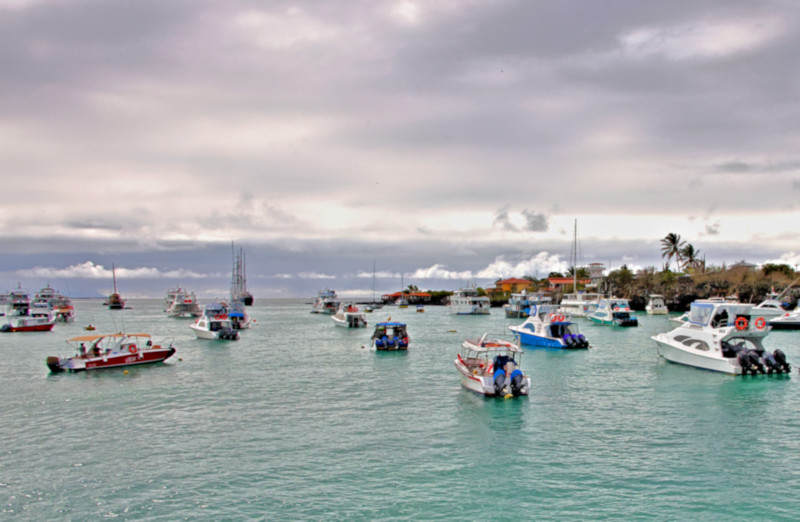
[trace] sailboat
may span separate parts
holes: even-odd
[[[231,290],[231,300],[234,302],[240,302],[247,306],[252,306],[254,299],[252,294],[246,290],[246,263],[243,249],[239,249],[238,255],[235,253],[233,241],[232,243],[232,257],[233,264]]]
[[[106,303],[110,310],[114,310],[123,309],[125,305],[125,302],[117,291],[116,282],[115,271],[115,267],[112,262],[112,275],[114,287],[114,292],[109,297]]]
[[[404,282],[404,275],[405,274],[401,273],[401,296],[396,302],[399,308],[408,308],[408,301],[405,297]]]
[[[573,243],[570,258],[570,262],[573,272],[573,293],[564,294],[559,307],[559,313],[566,314],[576,317],[588,317],[591,312],[590,308],[601,298],[600,294],[594,293],[578,292],[577,287],[578,258],[577,235],[577,218],[574,225],[574,232]]]
[[[371,312],[376,309],[380,309],[384,306],[380,303],[375,302],[375,272],[376,274],[375,265],[375,261],[373,261],[372,289],[372,298],[370,304],[365,307],[365,312]]]

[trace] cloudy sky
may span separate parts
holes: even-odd
[[[116,264],[120,292],[129,297],[159,297],[176,282],[210,298],[228,291],[232,241],[246,250],[248,285],[257,297],[309,296],[327,286],[349,294],[370,294],[375,263],[377,293],[398,290],[402,282],[432,289],[453,289],[474,282],[482,286],[500,277],[545,274],[567,268],[576,220],[582,261],[635,267],[662,266],[659,240],[672,231],[691,243],[714,265],[739,261],[800,263],[800,63],[800,6],[795,1],[489,0],[208,1],[0,0],[0,173],[4,188],[0,216],[0,291],[21,285],[32,291],[48,283],[75,296],[106,296],[111,290],[110,266]]]

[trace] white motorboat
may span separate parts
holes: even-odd
[[[52,313],[48,303],[43,301],[31,303],[27,294],[20,289],[9,293],[9,302],[6,308],[5,317],[5,323],[0,326],[0,331],[5,332],[20,332],[51,331],[55,323],[55,317]]]
[[[450,313],[458,315],[486,315],[490,314],[490,299],[486,296],[479,296],[477,290],[473,288],[456,290],[450,298],[450,302],[449,307]]]
[[[781,302],[781,298],[800,280],[800,277],[786,287],[782,292],[778,293],[773,290],[768,294],[766,299],[754,307],[755,313],[767,318],[782,316],[788,311],[788,303]]]
[[[638,320],[635,316],[631,315],[631,309],[627,299],[617,298],[611,298],[607,299],[600,299],[592,310],[588,317],[593,323],[603,325],[611,325],[625,327],[633,327],[638,326]]]
[[[521,325],[507,326],[517,337],[522,345],[556,348],[583,349],[590,347],[584,335],[580,334],[577,324],[571,322],[569,316],[560,313],[556,305],[533,305],[530,309],[530,316]]]
[[[531,308],[535,306],[551,304],[551,296],[538,292],[529,295],[524,289],[521,293],[512,293],[507,304],[503,306],[507,318],[525,318],[529,317]]]
[[[782,316],[776,317],[768,318],[769,325],[774,329],[780,329],[795,330],[800,329],[800,307],[793,309],[793,311],[784,313]]]
[[[340,327],[351,328],[358,328],[367,326],[366,318],[364,313],[360,311],[358,307],[352,303],[341,303],[337,311],[332,317],[335,325]]]
[[[318,296],[315,301],[312,308],[311,313],[330,314],[334,314],[338,309],[340,302],[335,291],[333,290],[328,289],[321,291],[319,291]]]
[[[171,300],[166,311],[167,315],[171,317],[184,318],[198,317],[202,313],[194,293],[181,288],[169,289],[168,296]]]
[[[602,297],[599,293],[593,293],[579,292],[575,293],[564,294],[561,300],[558,311],[563,314],[573,317],[581,317],[585,318],[589,316],[592,309]]]
[[[460,375],[463,386],[469,390],[485,396],[508,398],[523,395],[528,395],[531,387],[531,379],[520,370],[519,366],[522,355],[522,351],[518,344],[498,339],[488,339],[485,333],[480,339],[466,340],[462,343],[462,351],[458,353],[454,363]]]
[[[686,323],[669,332],[657,334],[651,338],[657,343],[658,353],[668,361],[704,369],[737,375],[751,373],[781,373],[790,371],[790,367],[783,352],[778,349],[772,353],[766,352],[762,342],[771,329],[764,317],[755,313],[753,305],[736,303],[696,301],[690,305],[689,317]]]
[[[664,300],[664,296],[657,294],[650,294],[648,298],[648,302],[645,308],[646,313],[652,315],[668,315],[668,310]]]
[[[216,302],[206,305],[204,312],[197,320],[197,321],[189,326],[194,332],[198,339],[219,340],[239,340],[239,332],[234,328],[228,316],[227,309],[223,303]]]

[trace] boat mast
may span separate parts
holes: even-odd
[[[374,298],[375,292],[375,270],[376,266],[375,264],[375,260],[373,260],[373,266],[372,287],[372,304],[376,303],[375,302],[375,296]]]
[[[575,219],[574,226],[574,234],[572,252],[571,254],[573,270],[573,292],[577,298],[577,240],[577,219]]]
[[[113,262],[112,264],[112,274],[114,289],[114,294],[118,293],[117,292],[116,282],[115,273],[115,267]]]

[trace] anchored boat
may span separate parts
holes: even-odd
[[[407,350],[409,342],[406,323],[394,322],[388,321],[377,323],[372,337],[376,350],[387,351]]]
[[[462,342],[462,351],[457,354],[454,364],[460,375],[462,384],[467,389],[485,396],[510,398],[522,395],[528,395],[531,387],[531,379],[520,370],[519,366],[522,355],[522,351],[518,344],[499,339],[487,339],[487,333],[479,339],[468,339]]]
[[[517,336],[520,343],[524,345],[556,348],[579,349],[585,349],[590,347],[588,340],[579,332],[577,324],[573,323],[568,315],[559,312],[557,305],[544,305],[540,306],[532,305],[530,309],[530,316],[521,324],[507,327]]]
[[[128,334],[124,333],[103,335],[90,335],[75,337],[66,342],[78,352],[74,357],[61,358],[53,356],[47,358],[46,362],[52,373],[57,373],[67,371],[75,372],[162,362],[173,355],[176,350],[172,345],[172,340],[164,341],[159,344],[153,344],[150,335],[145,333]]]
[[[627,299],[614,298],[608,299],[600,299],[594,307],[590,311],[588,318],[594,323],[602,325],[613,325],[623,327],[634,327],[638,326],[638,320],[635,316],[631,315],[631,309]]]
[[[341,303],[337,311],[332,317],[335,325],[340,327],[351,328],[358,328],[368,326],[364,312],[361,312],[355,304],[351,303]]]
[[[239,332],[233,326],[228,314],[226,306],[221,303],[216,302],[206,305],[204,312],[197,320],[197,321],[189,326],[194,332],[198,339],[219,340],[239,340]]]
[[[753,305],[749,304],[709,302],[695,301],[690,306],[688,320],[682,325],[667,333],[661,333],[651,337],[657,344],[658,353],[668,361],[704,369],[737,375],[751,373],[788,373],[791,369],[783,351],[777,349],[771,353],[767,352],[763,345],[763,340],[772,329],[764,317],[756,314]]]

